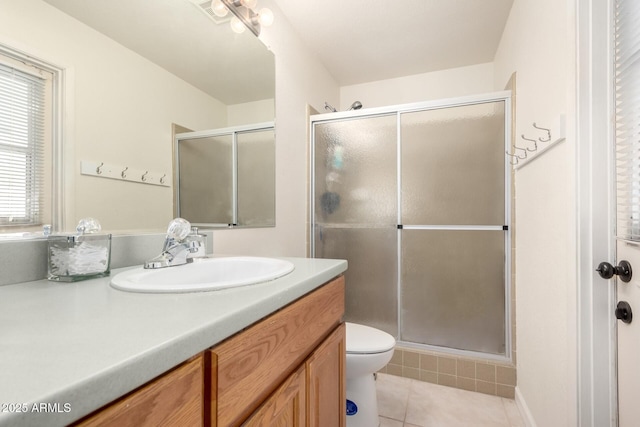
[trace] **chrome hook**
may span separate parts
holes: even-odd
[[[96,172],[99,176],[100,175],[103,173],[102,168],[104,166],[104,162],[100,162],[102,163],[96,168]]]
[[[522,134],[521,137],[522,139],[533,143],[534,144],[534,148],[533,149],[529,149],[527,146],[527,151],[532,152],[536,151],[538,149],[537,145],[537,141],[533,139],[526,138],[524,134]],[[545,142],[547,141],[543,141],[541,142]]]
[[[519,161],[520,158],[517,155],[509,153],[510,152],[506,151],[504,152],[509,156],[513,158],[513,160],[510,160],[510,164],[513,165],[517,165]],[[515,162],[513,161],[514,159],[515,161]]]
[[[551,133],[550,129],[545,128],[537,126],[535,122],[533,122],[533,127],[539,130],[543,130],[547,132],[547,139],[538,138],[539,141],[542,142],[550,142],[551,140]]]
[[[526,159],[527,157],[527,150],[526,148],[518,147],[517,145],[513,145],[513,148],[518,150],[522,150],[523,152],[523,156],[521,157],[518,155],[517,157],[520,159]]]
[[[122,178],[126,178],[126,172],[128,169],[128,167],[124,167],[126,168],[121,172],[121,176]]]

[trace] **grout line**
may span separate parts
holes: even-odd
[[[406,422],[406,420],[408,409],[409,403],[411,399],[412,396],[413,384],[416,380],[412,379],[409,382],[409,389],[407,394],[407,398],[405,403],[404,414],[402,422],[403,422],[403,427]]]

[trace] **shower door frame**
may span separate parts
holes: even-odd
[[[309,255],[315,258],[315,124],[394,115],[396,116],[397,182],[397,224],[401,224],[402,214],[402,156],[402,137],[401,118],[404,113],[416,112],[497,102],[504,102],[504,152],[509,151],[512,142],[511,91],[503,91],[477,95],[365,109],[351,111],[319,114],[310,116],[309,167]],[[511,271],[512,253],[511,199],[512,167],[506,154],[504,160],[504,226],[472,226],[460,225],[398,226],[397,234],[397,328],[396,339],[400,336],[402,329],[402,230],[476,230],[505,231],[504,236],[505,242],[504,285],[505,355],[496,354],[402,341],[398,341],[399,346],[464,356],[508,362],[512,361]]]

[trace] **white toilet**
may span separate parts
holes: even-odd
[[[346,322],[346,363],[347,427],[377,427],[379,423],[374,373],[384,367],[392,358],[396,341],[391,335],[383,331],[363,325]]]

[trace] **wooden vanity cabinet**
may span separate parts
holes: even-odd
[[[346,384],[345,380],[346,358],[346,324],[341,324],[312,354],[306,361],[307,407],[307,427],[323,427],[327,426],[344,427],[346,422]]]
[[[346,400],[344,384],[344,361],[345,325],[340,325],[315,352],[292,374],[267,399],[241,426],[246,427],[267,426],[288,427],[345,427]]]
[[[228,339],[210,350],[211,369],[208,378],[211,388],[209,420],[213,427],[246,426],[343,426],[345,415],[345,326],[341,323],[344,310],[344,277],[341,276],[313,292]]]
[[[204,402],[203,393],[204,357],[200,354],[125,396],[72,425],[84,427],[154,427],[162,425],[167,426],[203,426]]]
[[[90,427],[103,426],[123,427],[164,426],[195,427],[203,426],[224,427],[240,426],[257,427],[302,427],[344,427],[346,422],[345,344],[346,328],[342,320],[344,312],[344,277],[340,276],[305,296],[112,403],[77,422],[74,426]]]

